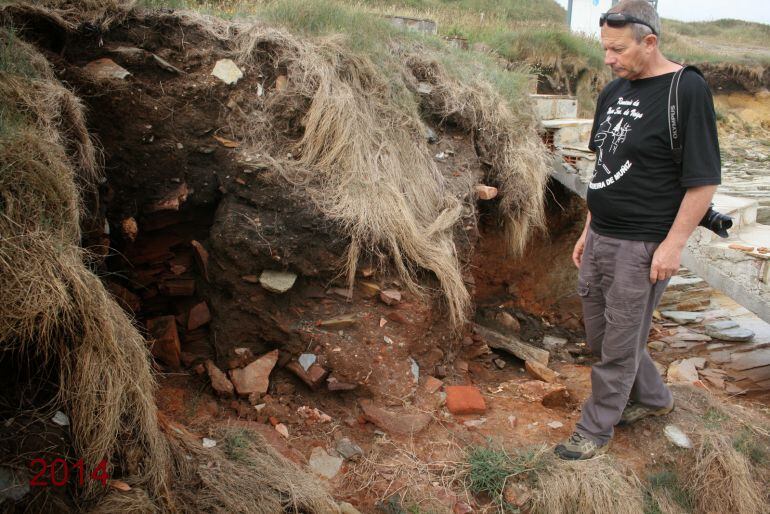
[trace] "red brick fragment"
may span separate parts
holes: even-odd
[[[187,324],[187,330],[194,330],[205,325],[211,321],[211,315],[207,303],[204,301],[192,307],[189,313]]]
[[[482,414],[486,412],[486,404],[478,388],[474,386],[445,386],[446,396],[446,401],[447,407],[451,413],[456,415],[477,414]]]
[[[194,256],[199,269],[204,278],[207,282],[209,281],[208,268],[209,253],[202,244],[197,241],[193,240],[190,243],[193,248],[195,252]]]
[[[154,357],[176,370],[180,369],[181,365],[180,360],[181,347],[176,326],[176,320],[173,315],[169,315],[151,319],[147,321],[147,329],[152,342],[151,352]]]

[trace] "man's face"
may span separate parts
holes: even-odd
[[[601,42],[605,52],[604,62],[608,65],[616,76],[630,80],[638,79],[645,69],[651,57],[654,46],[651,40],[655,36],[648,36],[638,43],[634,37],[632,27],[628,25],[616,28],[606,25],[601,28]]]

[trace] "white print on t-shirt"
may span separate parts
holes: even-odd
[[[631,168],[632,164],[628,159],[617,171],[609,168],[605,162],[605,155],[610,154],[615,154],[618,148],[626,141],[628,134],[632,130],[631,126],[634,121],[642,118],[644,114],[636,109],[640,104],[639,99],[629,100],[619,97],[615,106],[610,106],[607,110],[605,119],[599,126],[594,139],[597,155],[596,166],[589,187],[593,189],[600,189],[616,182]]]
[[[600,189],[610,185],[614,183],[624,176],[627,171],[632,167],[631,161],[627,160],[620,168],[618,172],[600,182],[592,182],[588,185],[590,189]]]

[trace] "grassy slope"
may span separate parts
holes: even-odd
[[[544,70],[561,87],[567,86],[589,110],[596,88],[610,77],[603,63],[603,52],[598,42],[571,34],[566,27],[566,12],[553,0],[315,0],[307,2],[295,0],[140,0],[145,6],[190,7],[228,17],[254,15],[290,29],[312,35],[342,33],[348,37],[352,46],[369,54],[379,54],[381,62],[386,63],[387,41],[417,40],[436,49],[442,46],[438,37],[419,36],[394,30],[379,15],[395,14],[436,20],[440,37],[461,36],[470,44],[481,43],[509,61]],[[770,31],[770,26],[735,20],[693,23],[664,20],[662,49],[671,59],[688,63],[718,62],[751,65],[770,65],[770,52],[766,44]],[[488,55],[478,52],[457,52],[444,48],[437,53],[461,75],[484,73],[511,100],[518,98],[524,81],[523,74],[503,72]]]

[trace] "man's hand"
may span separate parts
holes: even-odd
[[[573,262],[578,269],[582,261],[582,257],[585,247],[586,231],[584,230],[580,237],[577,241],[575,245],[573,250],[572,257]]]
[[[677,273],[680,265],[682,249],[681,245],[664,240],[658,247],[653,255],[650,272],[650,280],[654,285],[658,280],[662,281],[668,279]]]

